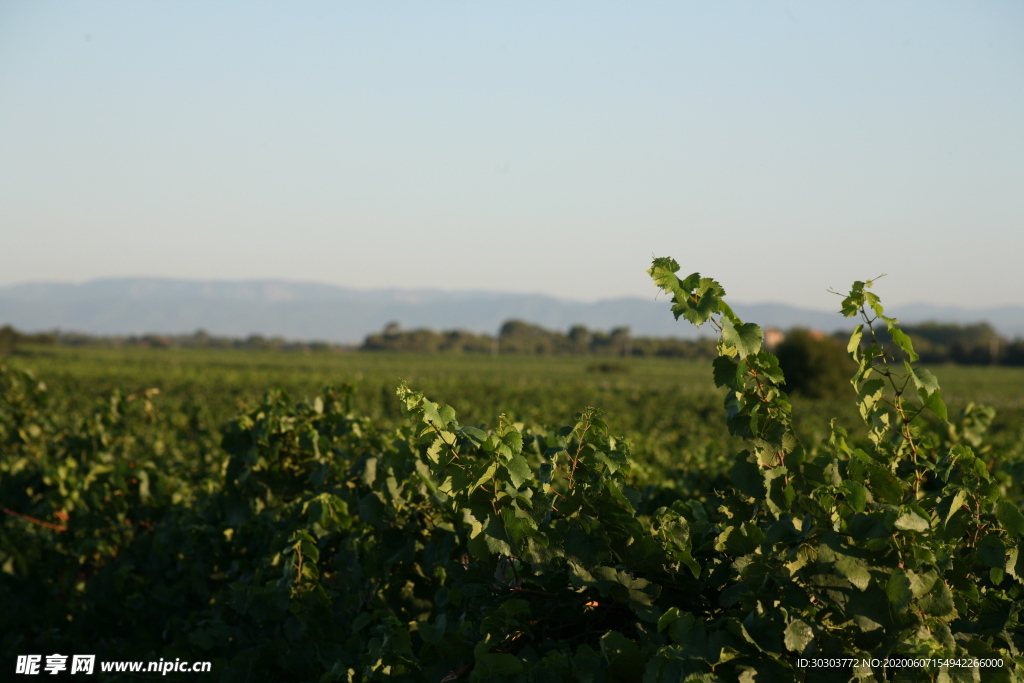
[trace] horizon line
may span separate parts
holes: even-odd
[[[561,296],[544,292],[524,292],[509,290],[481,289],[452,289],[429,287],[415,289],[405,288],[365,288],[314,280],[306,280],[275,277],[238,279],[216,278],[205,279],[175,276],[129,275],[125,276],[103,276],[80,281],[36,280],[0,284],[0,293],[7,289],[37,286],[55,286],[82,287],[97,283],[127,281],[150,281],[189,284],[210,284],[233,285],[260,284],[310,285],[366,294],[378,293],[472,295],[537,297],[589,305],[611,302],[648,299],[638,295],[625,295],[588,300]],[[1008,304],[986,307],[972,307],[937,303],[920,300],[887,305],[891,307],[925,307],[962,311],[996,311],[1002,309],[1024,309],[1024,303]],[[734,301],[734,305],[753,306],[784,306],[800,310],[827,313],[835,312],[832,308],[813,307],[772,300]],[[663,292],[658,291],[650,298],[651,303],[659,300]]]

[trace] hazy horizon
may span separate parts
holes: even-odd
[[[674,320],[666,297],[609,299],[591,303],[532,294],[489,292],[448,292],[437,290],[359,290],[315,283],[296,283],[273,280],[239,281],[204,281],[144,278],[99,280],[80,285],[54,283],[0,287],[0,326],[10,324],[24,333],[59,331],[105,336],[186,335],[200,328],[214,335],[241,338],[256,334],[266,337],[355,343],[397,321],[403,329],[464,330],[492,335],[509,320],[520,320],[552,330],[567,330],[576,325],[603,331],[626,326],[637,336],[691,338],[715,334],[713,330]],[[888,314],[898,316],[906,325],[934,321],[967,325],[987,321],[1006,338],[1024,339],[1024,306],[988,309],[937,308],[926,304],[887,307]],[[802,308],[776,302],[747,304],[733,300],[733,310],[743,319],[766,328],[789,329],[795,327],[848,332],[857,321],[842,316],[835,307],[825,310]]]
[[[278,4],[226,2],[186,5],[97,2],[50,4],[11,0],[0,9],[0,285],[133,277],[314,282],[367,291],[383,289],[508,292],[589,301],[656,295],[646,274],[652,255],[669,257],[722,283],[733,301],[830,310],[852,281],[889,273],[875,288],[888,306],[924,303],[979,309],[1024,304],[1019,254],[1024,253],[1024,5],[1017,3],[713,3],[622,5],[608,3]]]
[[[484,288],[474,289],[459,289],[439,287],[419,288],[385,287],[364,287],[341,285],[322,281],[287,278],[179,278],[171,276],[126,275],[122,276],[99,277],[78,281],[37,280],[0,284],[0,295],[7,289],[48,286],[88,287],[93,284],[144,280],[202,285],[208,284],[241,286],[254,284],[273,285],[311,286],[337,288],[361,294],[387,293],[432,295],[505,296],[545,297],[567,302],[589,304],[629,300],[645,300],[667,302],[668,298],[662,291],[652,292],[649,297],[634,294],[588,299],[538,292],[520,292]],[[763,299],[743,300],[736,297],[728,296],[729,301],[745,306],[780,306],[822,313],[835,313],[839,312],[842,296],[830,292],[830,305],[822,307],[806,306],[778,300]],[[966,311],[1002,308],[1024,308],[1024,304],[974,305],[937,304],[923,300],[911,300],[891,305],[883,298],[883,304],[890,308],[894,306],[947,308]],[[882,278],[871,290],[877,292]],[[895,315],[899,311],[888,310]]]

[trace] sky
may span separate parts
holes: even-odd
[[[1024,305],[1024,2],[420,2],[41,2],[7,0],[0,4],[0,284],[138,276],[225,280],[280,279],[376,288],[510,291],[584,300],[656,295],[646,271],[653,256],[674,256],[684,271],[717,278],[735,302],[779,302],[825,310],[837,308],[834,290],[887,272],[875,288],[887,304],[919,302],[965,306]]]

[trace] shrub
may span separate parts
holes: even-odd
[[[796,328],[789,331],[775,350],[779,365],[786,378],[785,390],[814,398],[837,398],[850,394],[850,377],[855,367],[843,344],[833,337],[814,333],[805,329]]]

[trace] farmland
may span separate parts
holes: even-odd
[[[602,409],[612,433],[630,437],[636,457],[645,462],[675,460],[694,451],[694,441],[727,451],[738,445],[728,434],[721,408],[722,390],[715,387],[709,362],[673,359],[637,358],[608,361],[585,356],[504,356],[256,351],[175,348],[157,349],[46,346],[35,348],[6,362],[13,367],[31,368],[46,384],[54,400],[79,404],[83,396],[97,400],[116,391],[126,397],[155,387],[161,393],[150,400],[167,415],[199,415],[213,439],[219,438],[218,428],[246,405],[255,405],[271,388],[285,391],[295,402],[316,397],[325,386],[353,386],[353,410],[391,428],[404,421],[394,390],[402,379],[434,400],[454,406],[464,424],[490,424],[503,412],[513,420],[549,426],[567,420],[586,405]],[[973,401],[993,407],[997,414],[987,442],[1002,451],[1024,448],[1024,367],[929,365],[940,379],[950,411],[957,412]],[[825,436],[823,424],[833,417],[850,426],[859,423],[851,387],[848,399],[808,400],[796,397],[795,420],[804,437],[813,441]]]
[[[779,393],[777,370],[749,327],[722,314],[727,353],[710,362],[643,358],[421,355],[366,353],[32,347],[7,360],[0,379],[0,535],[0,634],[5,667],[20,653],[93,652],[106,659],[211,660],[216,680],[710,680],[842,680],[796,666],[798,656],[1006,659],[980,676],[1006,675],[1018,646],[1019,540],[1024,531],[1019,484],[1024,460],[1024,368],[921,366],[906,378],[920,384],[917,412],[869,381],[864,367],[887,367],[868,345],[848,399],[812,400]],[[907,680],[938,680],[950,667],[936,664],[896,672]],[[727,422],[722,403],[727,390],[733,398]]]

